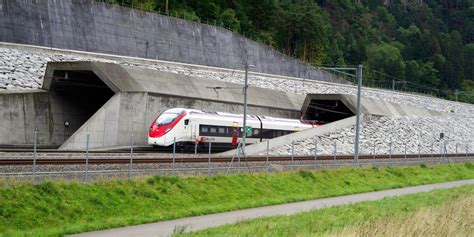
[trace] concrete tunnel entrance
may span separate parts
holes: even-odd
[[[321,124],[325,124],[333,122],[347,118],[355,115],[355,111],[350,104],[343,100],[345,99],[339,95],[319,95],[313,94],[306,97],[302,110],[302,119],[307,120],[316,121]]]
[[[62,113],[54,116],[55,119],[62,119],[64,126],[64,140],[66,140],[73,134],[96,112],[115,94],[93,71],[77,71],[55,70],[51,79],[51,83],[50,92],[61,102],[60,104]]]
[[[345,104],[338,100],[312,100],[303,116],[303,120],[315,120],[322,124],[325,124],[344,119],[355,115]]]

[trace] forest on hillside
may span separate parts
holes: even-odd
[[[321,66],[364,65],[364,82],[368,85],[390,87],[394,85],[399,90],[407,89],[429,93],[445,98],[454,99],[457,94],[460,101],[474,103],[474,0],[264,0],[258,1],[246,0],[107,0],[105,1],[150,11],[157,11],[191,20],[220,25],[296,58],[314,65]]]

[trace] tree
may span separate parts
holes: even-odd
[[[440,83],[438,72],[439,71],[434,68],[434,64],[430,62],[424,63],[420,61],[410,60],[405,63],[406,67],[405,68],[405,76],[406,80],[417,84],[418,85],[422,85],[428,87],[437,88]]]
[[[220,14],[219,18],[219,22],[221,22],[224,26],[233,31],[239,31],[240,27],[240,23],[238,19],[236,17],[235,12],[231,9],[226,9]]]
[[[467,80],[469,80],[474,81],[474,43],[471,43],[464,46],[464,47],[465,69],[465,75]]]
[[[371,69],[375,70],[381,73],[384,73],[397,78],[404,79],[405,77],[405,64],[401,55],[400,49],[391,44],[385,43],[377,45],[369,45],[366,50],[367,60],[367,66]],[[372,78],[372,80],[377,81],[378,78]]]

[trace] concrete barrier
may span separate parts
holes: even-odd
[[[326,134],[346,127],[355,125],[356,121],[355,115],[351,117],[334,122],[317,127],[279,137],[269,140],[269,149],[271,149],[290,144],[294,141],[305,139]],[[267,141],[258,143],[246,146],[245,150],[247,155],[256,155],[266,151],[267,147]],[[217,156],[227,156],[236,154],[236,150],[232,150],[217,154]],[[363,118],[363,116],[360,117]]]

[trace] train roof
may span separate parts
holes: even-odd
[[[185,110],[188,114],[207,115],[223,117],[232,118],[237,118],[241,119],[243,116],[243,114],[237,114],[222,112],[212,111],[208,111],[192,109],[182,109]],[[264,116],[248,115],[247,114],[247,118],[253,119],[257,119],[258,121],[258,117],[262,120],[268,121],[283,122],[291,122],[300,121],[297,119],[275,118],[275,117]]]

